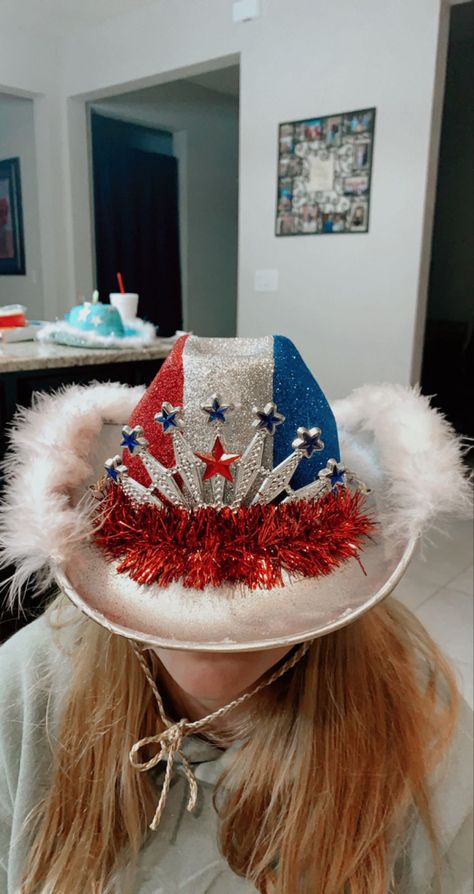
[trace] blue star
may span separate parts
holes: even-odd
[[[333,489],[339,486],[344,486],[346,483],[346,471],[345,467],[342,463],[338,463],[335,459],[332,458],[328,460],[325,468],[320,470],[317,477],[327,486]]]
[[[208,414],[208,420],[210,423],[215,422],[219,422],[226,423],[226,418],[225,413],[233,409],[233,405],[225,405],[221,404],[219,396],[214,393],[209,399],[207,404],[202,404],[201,409]]]
[[[310,458],[315,451],[321,451],[324,447],[324,442],[320,440],[321,431],[322,430],[316,427],[309,429],[303,427],[297,428],[297,437],[292,443],[293,450],[294,449],[302,452],[306,458]]]
[[[122,436],[121,446],[125,446],[130,452],[134,452],[133,451],[137,445],[137,441],[134,433],[133,432],[129,434],[124,432]]]
[[[141,426],[136,426],[132,429],[129,425],[123,427],[122,432],[122,439],[121,446],[126,447],[132,455],[135,450],[145,448],[148,444],[147,440],[143,437],[144,433]]]
[[[266,430],[271,436],[275,433],[277,426],[281,425],[284,422],[285,418],[282,414],[277,411],[276,403],[270,402],[265,405],[264,410],[258,410],[258,408],[254,407],[253,411],[257,418],[253,422],[254,427],[260,430]]]
[[[119,474],[117,470],[117,469],[110,467],[105,467],[106,475],[116,483],[119,479]]]
[[[126,475],[128,470],[125,465],[123,465],[121,457],[118,455],[109,459],[105,462],[104,466],[107,477],[111,479],[115,483],[119,483],[123,475]]]
[[[163,402],[161,413],[157,413],[154,418],[156,422],[160,423],[162,425],[164,433],[168,433],[171,429],[177,429],[181,427],[180,420],[181,407],[173,407],[169,402]]]

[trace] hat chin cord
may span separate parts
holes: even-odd
[[[192,722],[184,718],[177,722],[170,721],[166,716],[161,696],[148,664],[136,641],[129,641],[151,688],[157,704],[160,717],[165,729],[155,735],[142,738],[133,745],[129,753],[130,764],[139,772],[145,772],[153,768],[162,760],[166,760],[165,774],[159,799],[150,828],[153,832],[157,830],[165,807],[170,786],[175,759],[179,758],[189,785],[188,811],[192,811],[196,805],[198,790],[196,778],[188,760],[181,749],[183,740],[188,735],[198,733],[203,730],[211,723],[251,698],[257,693],[274,682],[295,666],[308,650],[312,641],[303,642],[288,660],[269,677],[258,684],[255,688],[220,708],[211,714]],[[141,749],[153,744],[159,746],[157,753],[147,761],[141,762],[138,757]]]

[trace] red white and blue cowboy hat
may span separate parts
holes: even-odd
[[[146,392],[120,385],[74,386],[54,396],[41,395],[30,410],[20,411],[12,437],[12,449],[6,464],[6,492],[1,522],[4,563],[17,563],[12,586],[18,590],[34,574],[41,589],[55,578],[77,606],[108,629],[141,642],[170,648],[221,651],[255,650],[312,639],[350,623],[390,593],[403,575],[419,537],[438,513],[460,513],[469,506],[469,488],[464,475],[460,443],[443,417],[414,389],[388,385],[365,386],[332,407],[293,344],[285,337],[210,339],[184,335],[177,343]]]

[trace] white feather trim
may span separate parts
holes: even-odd
[[[10,451],[4,465],[6,482],[3,505],[0,509],[0,566],[17,565],[11,580],[11,598],[19,596],[30,577],[42,573],[36,589],[44,589],[52,580],[51,560],[66,556],[70,543],[86,536],[90,533],[89,502],[86,496],[76,502],[75,495],[84,491],[88,481],[107,456],[104,421],[118,426],[126,422],[144,390],[116,384],[94,384],[86,386],[71,386],[53,395],[37,395],[31,408],[20,410],[13,422]],[[449,424],[416,389],[390,385],[360,387],[347,398],[336,402],[333,407],[339,430],[342,457],[348,468],[373,488],[385,542],[394,544],[420,534],[441,514],[465,515],[471,510],[470,487],[462,460],[462,445]],[[118,445],[117,433],[112,431],[114,442]]]
[[[130,387],[126,385],[94,383],[86,386],[69,386],[54,394],[36,394],[31,408],[19,410],[12,424],[10,439],[11,446],[3,465],[5,478],[4,498],[0,510],[0,567],[17,566],[10,580],[10,599],[19,598],[30,577],[43,571],[36,589],[45,589],[52,581],[51,560],[60,560],[67,552],[70,543],[88,535],[90,528],[89,511],[91,502],[85,497],[74,506],[74,493],[92,474],[91,458],[94,453],[94,442],[100,434],[106,421],[124,425],[143,393],[143,387]]]
[[[386,540],[395,544],[420,535],[439,518],[447,515],[470,516],[472,512],[472,493],[469,478],[463,460],[462,441],[442,414],[430,406],[429,398],[422,395],[418,389],[397,385],[383,384],[376,386],[364,386],[357,389],[347,398],[335,402],[333,408],[339,432],[342,456],[348,467],[373,487],[376,497],[379,517]]]
[[[124,348],[141,347],[153,344],[158,341],[156,333],[156,327],[152,324],[137,318],[131,324],[129,328],[134,330],[133,333],[120,337],[116,335],[101,335],[91,330],[81,330],[64,320],[48,323],[41,328],[36,335],[37,340],[44,342],[50,342],[75,346],[85,346],[99,348]]]

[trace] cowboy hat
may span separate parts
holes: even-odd
[[[283,337],[208,339],[185,335],[179,340],[147,390],[110,385],[73,386],[54,395],[39,395],[31,409],[19,411],[11,436],[12,449],[5,465],[6,483],[1,522],[4,564],[16,563],[12,586],[18,592],[34,574],[38,591],[50,585],[53,578],[82,611],[112,631],[147,645],[205,651],[246,651],[304,642],[350,623],[390,593],[405,572],[417,540],[437,514],[466,512],[470,502],[460,443],[447,422],[416,389],[388,385],[364,386],[331,406],[292,343]]]

